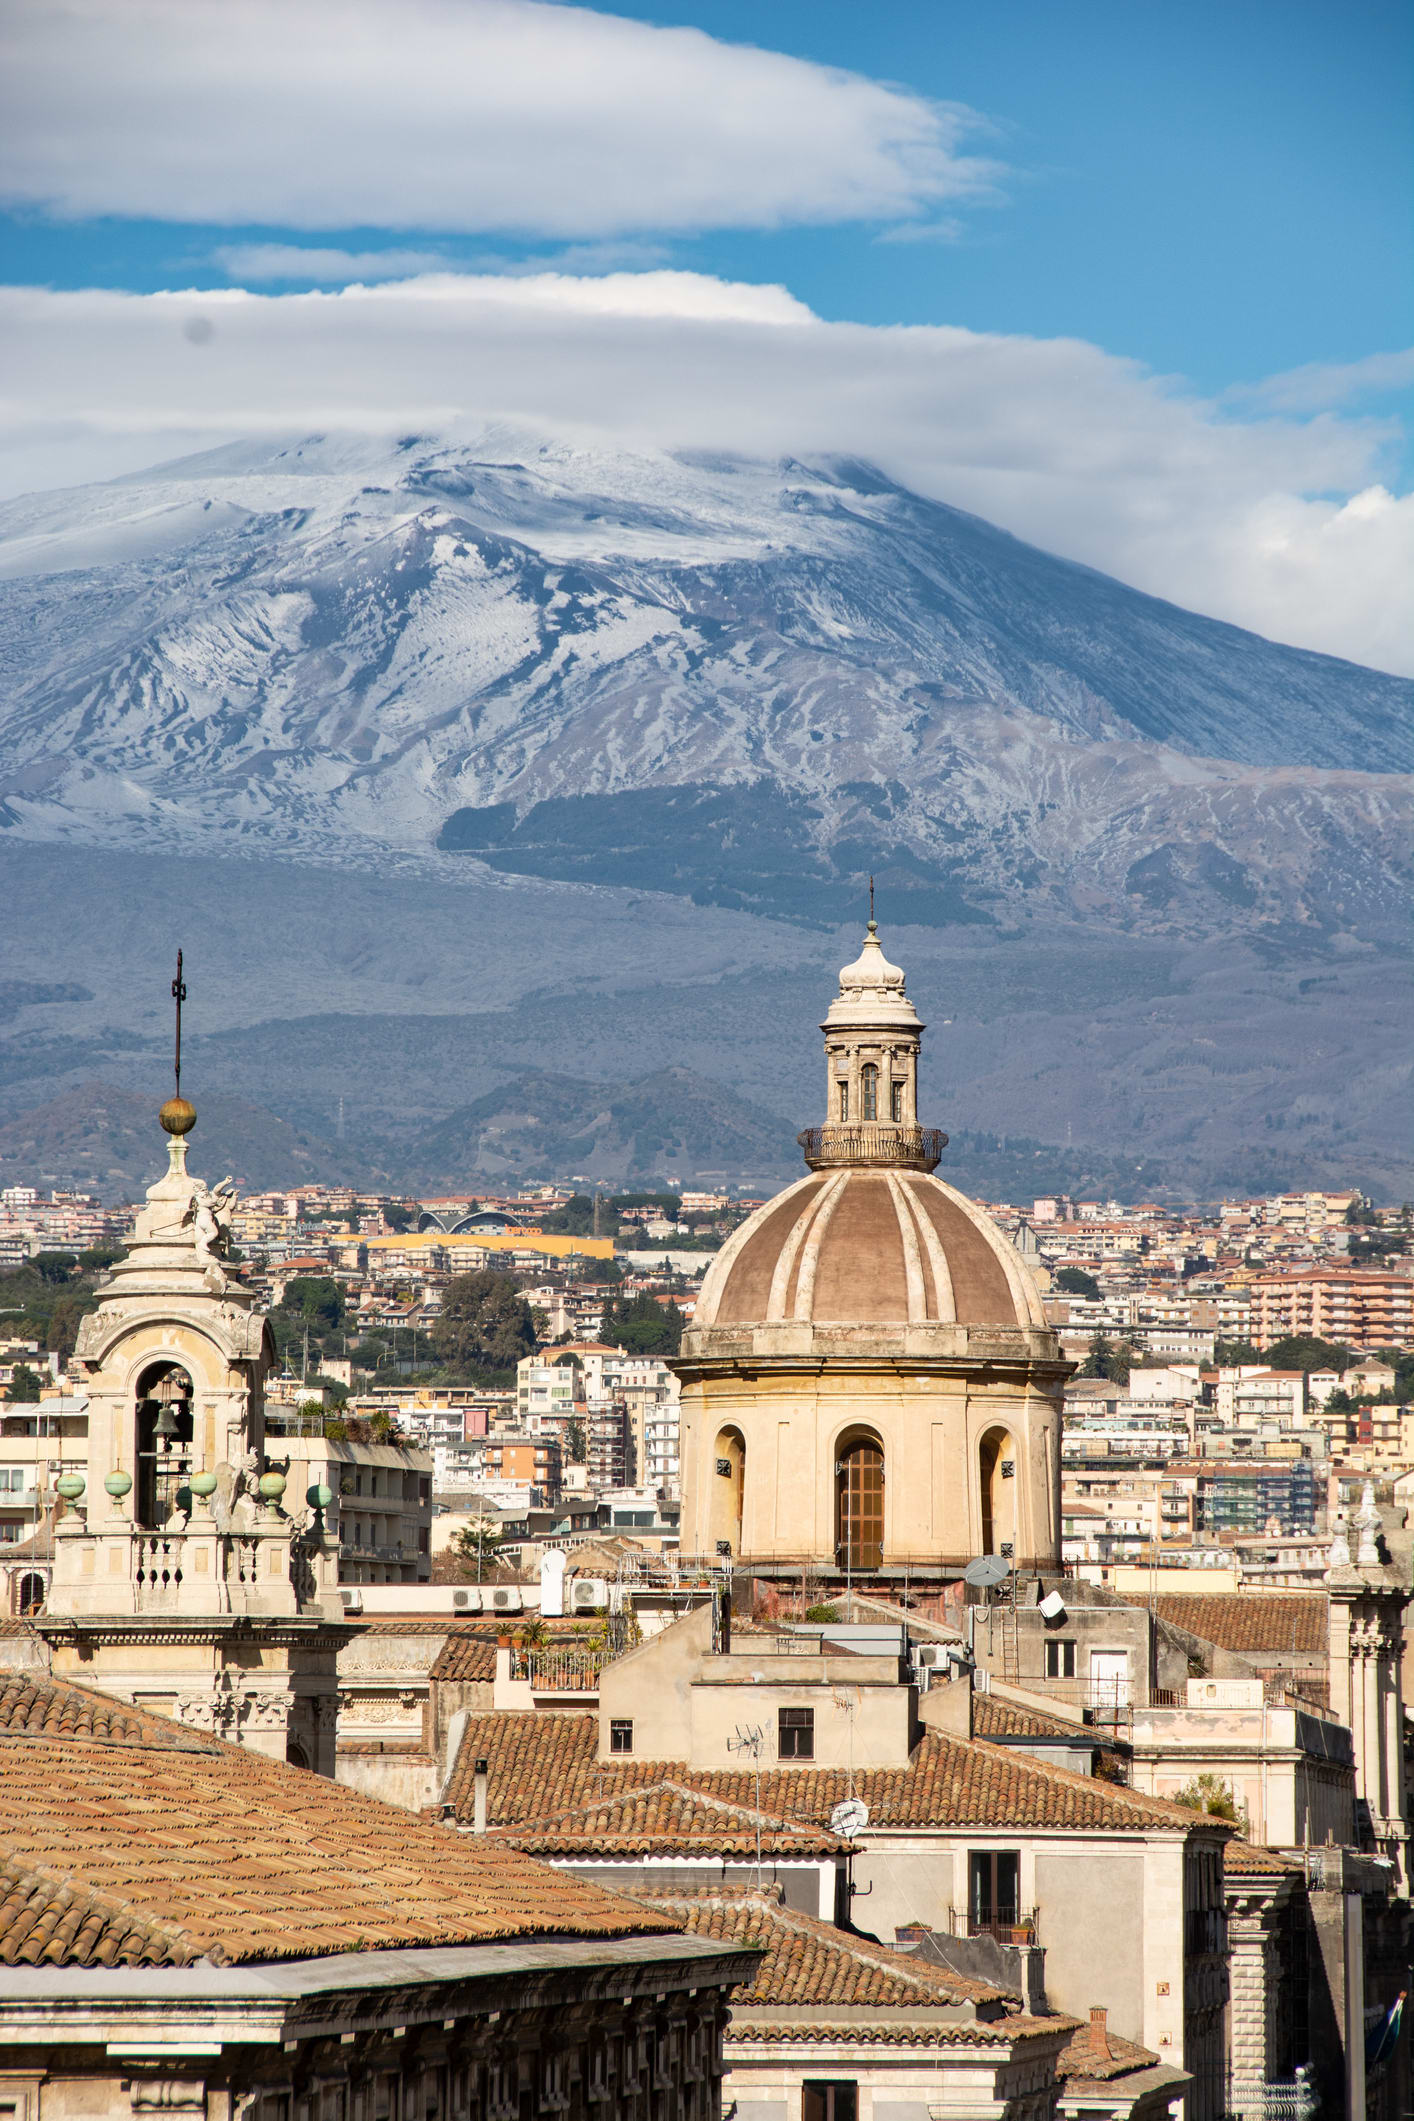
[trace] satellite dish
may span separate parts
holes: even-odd
[[[983,1555],[971,1561],[963,1571],[963,1580],[971,1587],[985,1589],[996,1587],[1006,1580],[1012,1573],[1011,1565],[1001,1557],[994,1555]]]
[[[852,1839],[866,1827],[869,1821],[869,1809],[862,1800],[851,1798],[837,1804],[830,1815],[830,1827],[832,1832],[841,1838]]]

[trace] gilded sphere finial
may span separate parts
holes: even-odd
[[[197,1115],[194,1105],[179,1095],[167,1100],[159,1111],[159,1122],[164,1130],[174,1136],[183,1136],[190,1132],[196,1123]]]

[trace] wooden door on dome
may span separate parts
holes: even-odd
[[[878,1443],[860,1439],[848,1445],[840,1457],[838,1472],[838,1544],[840,1564],[852,1570],[876,1569],[881,1565],[884,1540],[884,1455]]]

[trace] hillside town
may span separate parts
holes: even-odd
[[[10,1913],[0,1932],[36,2069],[54,2069],[43,2014],[56,1995],[103,2015],[108,2056],[149,2055],[178,2105],[236,2097],[273,2121],[334,2095],[382,2121],[425,2097],[429,2115],[737,2114],[758,2121],[901,2121],[901,2117],[1404,2115],[1408,2097],[1409,1504],[1414,1497],[1414,1223],[1352,1189],[1185,1207],[1052,1197],[976,1204],[935,1177],[947,1138],[918,1122],[918,1016],[872,922],[826,1016],[826,1117],[800,1135],[807,1175],[771,1201],[722,1193],[607,1193],[579,1175],[519,1193],[399,1199],[312,1187],[246,1196],[188,1171],[198,1113],[178,1092],[160,1112],[169,1152],[143,1202],[114,1210],[76,1193],[14,1186],[1,1198],[0,1715],[30,1778],[7,1787]],[[196,1889],[145,1794],[176,1746],[188,1816],[209,1839],[278,1813],[255,1899],[243,1871]],[[219,1964],[222,1952],[263,1962],[260,1986],[202,1988],[196,2032],[155,2036],[95,1969]]]

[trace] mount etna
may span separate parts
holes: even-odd
[[[1348,1178],[1383,1196],[1412,1192],[1405,983],[1414,689],[1407,681],[1279,645],[1144,596],[845,461],[774,462],[623,452],[507,429],[383,439],[342,435],[233,446],[101,486],[25,498],[0,508],[0,873],[8,906],[0,1049],[0,1174],[132,1184],[131,1096],[160,1089],[166,962],[182,942],[193,978],[190,1090],[210,1093],[205,1155],[264,1178],[251,1109],[273,1113],[310,1171],[445,1186],[531,1174],[779,1177],[819,1103],[817,1022],[875,874],[885,936],[930,1024],[927,1114],[954,1132],[949,1174],[982,1190],[1125,1184],[1167,1195]]]

